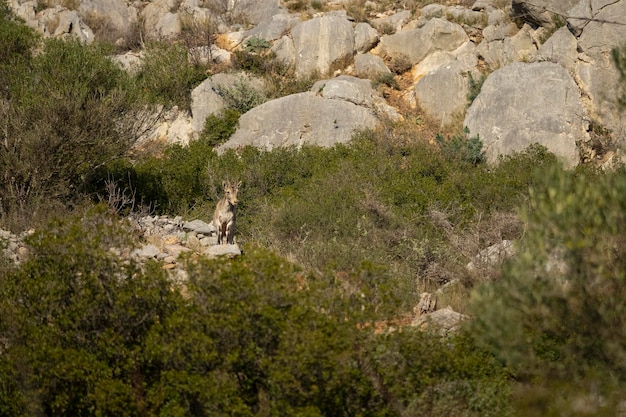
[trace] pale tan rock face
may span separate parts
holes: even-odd
[[[578,164],[579,158],[576,142],[590,140],[587,132],[588,124],[588,117],[577,85],[565,69],[557,64],[545,62],[528,64],[522,63],[514,63],[492,73],[483,84],[481,91],[468,110],[463,124],[469,128],[471,136],[480,135],[489,162],[496,162],[499,156],[521,151],[532,144],[537,143],[545,146],[563,160],[566,166],[572,167]]]
[[[344,17],[338,16],[325,16],[302,22],[291,31],[295,50],[295,76],[300,78],[316,72],[325,76],[335,69],[343,66],[347,61],[351,61],[356,51],[355,33],[351,22]]]

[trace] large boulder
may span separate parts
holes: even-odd
[[[327,75],[351,62],[356,51],[355,40],[355,32],[350,21],[345,17],[334,15],[329,15],[308,20],[297,25],[291,32],[295,50],[295,77],[305,77],[316,72],[322,75]]]
[[[148,39],[157,39],[172,38],[178,35],[181,30],[181,23],[178,13],[172,12],[178,8],[175,0],[156,0],[147,4],[141,12],[141,19],[143,22],[143,28],[145,35]]]
[[[502,67],[510,63],[522,61],[529,62],[533,61],[536,57],[537,49],[533,36],[533,31],[531,27],[526,24],[515,34],[511,36],[510,30],[516,25],[508,24],[500,24],[493,28],[489,26],[482,32],[486,34],[485,40],[478,45],[477,50],[480,57],[488,64],[490,68],[495,69]]]
[[[408,10],[404,10],[390,15],[385,15],[371,20],[371,25],[377,30],[382,33],[391,33],[395,32],[400,31],[403,26],[411,19],[411,12]]]
[[[355,38],[356,48],[357,52],[361,53],[365,53],[369,51],[374,47],[375,47],[379,40],[379,35],[377,31],[371,26],[368,23],[362,22],[356,25],[354,29],[355,31]]]
[[[478,135],[482,141],[489,161],[494,162],[499,156],[521,151],[533,143],[539,143],[562,159],[566,167],[574,167],[579,161],[579,153],[576,145],[578,141],[588,142],[588,116],[581,99],[581,94],[575,82],[565,69],[557,64],[546,62],[528,64],[524,63],[514,63],[492,73],[483,84],[481,91],[468,110],[464,122],[469,129],[471,135]]]
[[[78,12],[81,18],[92,25],[92,29],[99,33],[108,32],[108,36],[111,40],[116,41],[114,38],[122,38],[131,32],[131,28],[138,22],[137,10],[133,7],[128,7],[126,0],[81,0]]]
[[[570,74],[574,74],[576,70],[576,66],[578,61],[578,42],[574,35],[564,26],[556,31],[539,49],[537,55],[537,61],[548,61],[557,63],[567,69]]]
[[[290,32],[293,27],[300,23],[300,18],[298,15],[284,14],[278,14],[273,16],[269,19],[257,25],[253,28],[246,32],[246,38],[258,38],[270,41],[274,41],[281,38],[286,33]]]
[[[410,62],[413,65],[418,63],[430,54],[438,50],[451,51],[455,50],[469,39],[463,28],[459,25],[440,18],[433,18],[426,23],[423,27],[415,29],[401,31],[395,34],[381,37],[380,42],[376,50],[381,55],[391,58],[396,58],[399,56],[405,56]]]
[[[469,91],[469,74],[477,78],[481,77],[478,71],[478,60],[476,54],[476,47],[473,43],[468,41],[456,50],[451,52],[438,51],[428,56],[413,68],[412,74],[415,81],[413,96],[415,101],[426,114],[445,125],[452,123],[460,114],[461,118],[467,106],[467,98]]]
[[[590,100],[589,109],[593,119],[600,124],[612,131],[619,133],[623,139],[623,133],[626,129],[626,118],[622,117],[617,105],[619,77],[611,56],[611,51],[616,47],[622,46],[626,37],[626,26],[612,23],[626,21],[626,1],[608,2],[601,3],[582,0],[580,4],[584,4],[594,18],[584,26],[578,40],[578,48],[580,52],[577,75],[577,80],[581,89]]]
[[[271,20],[276,15],[283,13],[280,0],[227,0],[223,2],[227,5],[226,14],[232,22],[229,23],[244,23],[256,25],[265,21]]]
[[[64,38],[73,37],[87,43],[93,42],[95,38],[94,34],[90,27],[84,22],[76,11],[68,9],[59,5],[39,11],[37,11],[38,2],[30,1],[22,4],[15,4],[14,8],[16,15],[24,19],[27,25],[31,27],[46,37]]]
[[[230,140],[217,149],[218,153],[249,145],[268,150],[279,147],[300,146],[307,144],[329,147],[339,143],[344,143],[350,140],[355,130],[361,128],[374,128],[378,122],[372,109],[338,98],[325,98],[313,92],[304,92],[269,101],[251,110],[242,116],[239,121],[239,127]]]
[[[295,66],[295,49],[293,41],[291,37],[285,35],[278,40],[272,45],[271,50],[275,56],[275,60],[287,70],[292,70]]]
[[[414,93],[416,101],[425,112],[432,118],[439,121],[444,125],[451,124],[465,110],[467,103],[467,98],[469,91],[467,73],[462,64],[456,61],[452,61],[451,63],[441,66],[425,75],[414,87]]]
[[[363,78],[375,79],[386,74],[390,74],[391,72],[381,57],[369,53],[367,54],[357,54],[355,57],[354,68],[354,72],[356,76]]]
[[[564,20],[562,16],[566,16],[570,10],[579,3],[579,0],[512,0],[512,16],[519,18],[535,27],[554,27],[560,21]]]

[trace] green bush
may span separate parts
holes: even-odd
[[[0,6],[0,98],[11,99],[13,90],[19,86],[18,81],[28,69],[32,52],[39,39],[35,32],[14,16],[6,2],[3,2]]]
[[[479,288],[474,299],[474,329],[477,340],[490,349],[515,373],[518,379],[540,389],[524,400],[529,415],[556,415],[557,409],[572,410],[576,405],[575,398],[585,398],[593,393],[606,399],[605,406],[614,407],[613,399],[621,397],[626,383],[626,371],[623,360],[625,353],[622,341],[625,335],[623,298],[626,294],[624,243],[623,229],[626,224],[626,176],[623,169],[608,174],[584,170],[568,172],[555,168],[544,173],[542,180],[531,189],[531,199],[523,215],[528,225],[515,258],[505,269],[502,281]],[[563,401],[544,403],[545,398],[563,396]],[[591,402],[589,406],[596,407],[595,414],[603,408]]]
[[[395,334],[379,336],[377,343],[368,348],[371,365],[379,374],[390,402],[396,415],[413,415],[469,417],[474,416],[514,416],[511,401],[512,392],[509,376],[493,355],[477,347],[470,335],[463,333],[442,337],[438,335],[409,329]]]
[[[244,50],[249,53],[258,53],[263,52],[270,48],[271,44],[266,40],[258,37],[254,37],[246,40]]]
[[[469,136],[469,129],[465,127],[462,135],[455,135],[446,140],[440,133],[436,137],[436,141],[444,155],[450,158],[456,159],[476,165],[486,162],[486,155],[482,148],[482,142],[478,136]]]
[[[12,80],[10,101],[1,107],[0,138],[5,147],[0,154],[0,173],[7,180],[0,183],[0,190],[3,197],[0,203],[0,220],[8,222],[27,213],[29,218],[35,221],[57,204],[69,206],[79,201],[87,178],[100,166],[123,155],[136,139],[133,124],[137,122],[137,98],[133,93],[128,76],[107,57],[108,50],[99,46],[86,46],[76,41],[46,40],[41,53],[23,58],[29,67]],[[25,55],[32,52],[24,50]]]
[[[487,78],[487,74],[481,74],[479,78],[477,79],[474,78],[471,72],[467,72],[468,79],[468,83],[469,91],[467,97],[468,105],[471,105],[476,98],[480,92],[483,84]]]
[[[243,79],[240,79],[231,86],[219,86],[215,89],[224,100],[229,108],[236,110],[239,114],[243,114],[251,109],[264,103],[267,99],[264,93],[258,90]]]
[[[183,109],[189,109],[191,104],[191,91],[202,81],[207,77],[205,68],[191,64],[187,51],[184,46],[176,43],[171,45],[158,42],[148,44],[137,80],[138,88],[148,94],[151,100],[168,106],[176,105]]]
[[[126,416],[139,416],[145,407],[142,398],[145,394],[142,380],[149,369],[141,355],[143,341],[147,334],[167,313],[176,301],[177,295],[172,292],[162,270],[155,265],[148,265],[143,269],[119,259],[120,248],[128,243],[128,232],[118,226],[119,220],[100,213],[90,213],[80,218],[67,218],[51,224],[45,231],[37,232],[27,240],[33,254],[23,265],[0,280],[0,292],[3,296],[0,302],[0,333],[4,344],[0,362],[3,378],[18,375],[14,382],[0,385],[0,405],[5,412],[11,402],[10,415],[54,415],[65,416],[107,414]]]
[[[210,114],[205,121],[205,125],[199,141],[205,141],[210,146],[217,146],[227,141],[235,132],[237,128],[240,115],[240,112],[234,109],[228,108],[222,111],[219,115]]]

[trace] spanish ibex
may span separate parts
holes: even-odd
[[[224,197],[218,202],[213,218],[213,224],[217,232],[217,243],[222,244],[225,238],[227,244],[233,244],[234,240],[236,209],[238,203],[237,194],[242,182],[238,182],[236,185],[232,185],[229,181],[223,181]]]

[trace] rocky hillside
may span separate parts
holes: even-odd
[[[90,43],[99,38],[117,44],[121,52],[116,58],[129,72],[141,65],[143,53],[140,47],[151,40],[186,40],[193,36],[204,40],[189,43],[194,58],[204,60],[220,71],[209,76],[191,92],[191,111],[174,108],[163,113],[158,124],[142,140],[188,143],[201,133],[207,116],[217,114],[227,106],[225,92],[246,89],[262,97],[267,87],[262,80],[243,72],[226,71],[235,52],[241,50],[260,55],[272,54],[277,63],[298,78],[313,77],[320,79],[309,91],[258,102],[240,118],[237,131],[218,150],[249,145],[270,148],[308,143],[326,146],[349,141],[354,129],[375,127],[384,118],[404,118],[407,108],[416,108],[440,126],[467,127],[471,135],[479,135],[490,161],[540,142],[571,167],[587,161],[609,162],[623,142],[625,122],[618,113],[618,74],[610,54],[626,37],[626,1],[596,2],[589,0],[494,0],[400,3],[345,1],[280,2],[276,0],[160,0],[152,1],[108,0],[8,0],[15,12],[45,36],[61,37],[74,36]]]
[[[625,0],[517,0],[377,2],[361,0],[155,0],[10,0],[0,8],[0,415],[109,416],[460,416],[623,416],[626,409],[626,325],[626,166],[617,163],[624,140],[620,108],[626,101]],[[218,245],[212,220],[214,209],[227,192],[237,205],[235,244]]]

